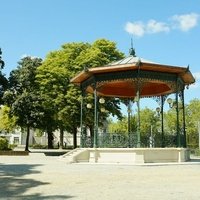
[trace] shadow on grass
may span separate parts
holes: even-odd
[[[25,195],[25,194],[28,190],[32,188],[50,184],[49,182],[45,182],[39,181],[32,179],[27,178],[23,178],[23,176],[30,174],[37,174],[41,172],[33,168],[37,167],[42,165],[23,164],[9,165],[4,164],[0,164],[0,199],[4,199],[23,200],[28,200],[55,199],[66,199],[73,198],[73,196],[63,195],[42,195],[41,193],[37,193],[29,195]]]

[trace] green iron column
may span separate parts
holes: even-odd
[[[164,114],[163,110],[164,104],[164,97],[162,94],[161,99],[161,112],[160,110],[161,114],[161,135],[162,133],[161,138],[162,142],[161,140],[161,146],[164,147],[165,147],[165,143],[164,132]]]
[[[183,116],[182,114],[183,120],[183,147],[186,148],[187,146],[186,130],[186,126],[185,115],[185,109],[184,94],[184,88],[181,92],[182,102],[182,112]]]
[[[131,113],[131,104],[129,99],[128,104],[128,110],[127,108],[128,116],[128,141],[129,145],[128,143],[130,149],[131,145],[131,137],[130,139],[131,135],[130,136],[131,133],[130,120],[131,115],[130,117]]]
[[[81,95],[81,111],[80,115],[81,113],[80,122],[80,126],[81,140],[81,145],[80,143],[81,148],[84,147],[84,143],[83,139],[84,141],[83,130],[83,95]]]
[[[137,77],[137,89],[136,96],[137,100],[136,98],[137,108],[138,119],[137,124],[137,147],[140,148],[141,144],[140,129],[140,94],[142,83],[140,77],[140,61],[139,59],[137,66],[138,64]]]
[[[178,97],[178,90],[176,93],[176,112],[177,116],[176,116],[177,130],[177,147],[181,147],[180,135],[179,120],[179,112]]]
[[[98,135],[97,137],[98,131],[98,126],[97,111],[97,92],[95,87],[94,94],[94,146],[92,147],[97,148],[98,144],[97,146],[97,139]]]
[[[140,136],[140,94],[138,89],[137,94],[137,102],[136,100],[137,106],[137,113],[138,117],[137,126],[137,147],[140,148],[141,139]]]
[[[164,126],[164,104],[167,97],[167,95],[162,95],[160,96],[155,98],[156,101],[159,105],[160,106],[156,108],[157,116],[158,114],[160,121],[161,119],[161,147],[165,147],[165,141]],[[172,99],[171,98],[169,99],[168,100],[171,106],[172,102]]]

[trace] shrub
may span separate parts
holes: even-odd
[[[8,147],[11,151],[12,150],[19,145],[15,144],[9,144]]]
[[[8,146],[8,140],[6,138],[0,137],[0,150],[8,150],[9,149]]]

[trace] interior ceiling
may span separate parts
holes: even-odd
[[[136,96],[136,93],[138,89],[137,84],[133,81],[114,81],[110,82],[107,82],[101,83],[96,87],[98,95],[105,96],[133,98]],[[140,97],[144,97],[157,96],[161,95],[168,94],[172,93],[173,91],[170,87],[169,83],[160,82],[156,81],[147,81],[143,83],[140,90]],[[92,87],[88,87],[86,90],[87,92],[92,93],[94,92]]]

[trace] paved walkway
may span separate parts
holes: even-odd
[[[78,200],[159,200],[200,200],[200,164],[199,160],[182,164],[171,164],[132,165],[83,164],[67,164],[59,160],[57,156],[47,156],[43,153],[30,153],[30,156],[0,156],[0,199],[5,200],[40,200],[44,199],[51,200],[71,199]]]

